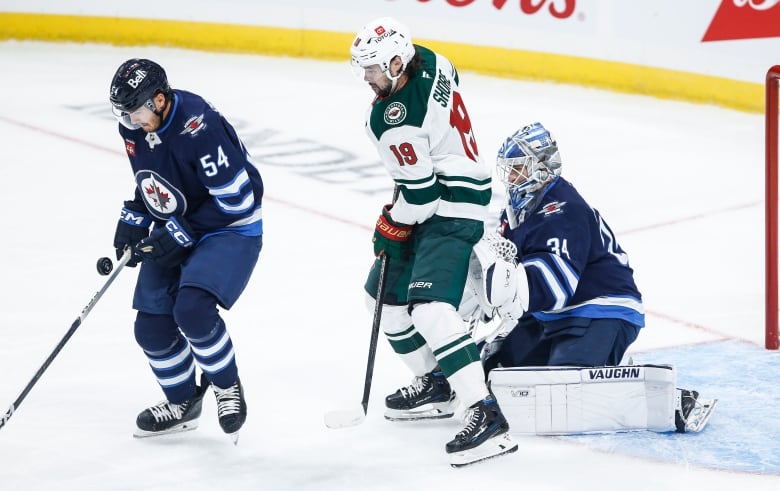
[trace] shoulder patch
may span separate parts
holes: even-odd
[[[540,211],[536,212],[546,217],[555,214],[562,213],[562,209],[566,204],[565,200],[562,202],[558,201],[555,201],[542,205]]]
[[[389,125],[395,125],[399,124],[405,120],[407,114],[407,110],[404,104],[400,102],[392,102],[387,107],[384,112],[383,118],[385,123]]]
[[[194,137],[197,133],[206,128],[206,124],[203,122],[204,114],[199,115],[190,117],[186,122],[183,129],[180,133],[181,135],[188,134],[188,133]]]

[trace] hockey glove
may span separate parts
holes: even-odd
[[[113,245],[116,249],[116,256],[118,261],[123,255],[126,247],[132,248],[140,241],[149,236],[149,230],[152,220],[146,209],[143,205],[133,201],[125,201],[116,228]],[[141,257],[134,253],[125,266],[134,267],[141,261]]]
[[[139,242],[134,248],[135,252],[145,259],[151,260],[164,267],[171,268],[178,266],[186,259],[191,252],[196,241],[193,231],[187,222],[183,217],[173,217],[166,222],[164,226],[155,228],[150,235]]]
[[[408,257],[411,253],[411,245],[407,242],[413,230],[413,226],[398,223],[393,221],[389,212],[392,205],[385,205],[376,223],[375,231],[373,236],[374,252],[377,257],[384,255],[394,259],[398,259]]]

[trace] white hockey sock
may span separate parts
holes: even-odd
[[[456,393],[461,401],[468,406],[487,397],[488,391],[484,381],[485,377],[476,347],[463,321],[451,305],[441,302],[430,302],[423,304],[417,305],[412,312],[412,320],[428,343],[439,365],[446,376],[452,388]]]

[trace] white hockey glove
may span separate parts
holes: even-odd
[[[466,288],[460,310],[462,315],[469,313],[473,318],[478,316],[483,319],[491,319],[497,314],[503,318],[518,320],[528,308],[529,296],[527,277],[523,265],[515,263],[517,249],[514,243],[498,235],[486,235],[474,246],[470,261]],[[475,296],[479,309],[474,303]]]
[[[514,289],[514,294],[509,298],[504,298],[502,303],[496,307],[497,314],[504,320],[511,320],[516,323],[528,309],[530,295],[527,276],[525,270],[524,265],[521,263],[506,271],[506,282],[510,284],[506,288],[507,294]],[[498,267],[496,271],[498,274]]]

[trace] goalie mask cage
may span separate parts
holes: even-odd
[[[780,64],[769,68],[766,77],[765,138],[765,249],[766,258],[765,271],[765,293],[766,297],[765,326],[765,348],[774,350],[778,349],[780,342],[778,330],[778,83],[780,79]]]

